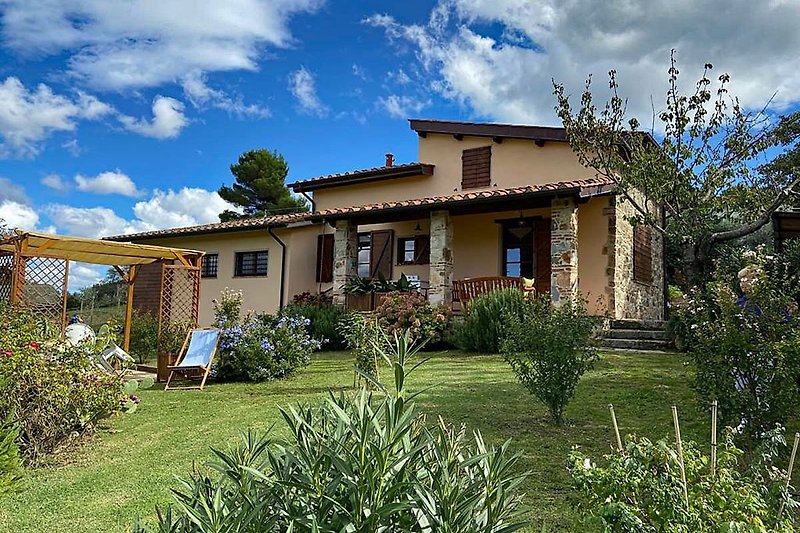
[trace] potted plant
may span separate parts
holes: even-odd
[[[355,277],[347,280],[343,287],[346,297],[347,309],[354,311],[371,311],[374,306],[374,300],[375,284],[371,279],[367,278]]]

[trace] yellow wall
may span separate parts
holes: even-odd
[[[579,288],[582,296],[587,302],[587,311],[594,315],[603,315],[610,311],[607,290],[609,278],[607,273],[608,263],[608,231],[609,217],[602,211],[610,205],[607,198],[595,198],[586,203],[580,204],[578,208],[578,264]]]
[[[293,296],[305,292],[309,292],[314,294],[324,292],[331,288],[331,283],[316,283],[317,249],[317,242],[318,236],[324,233],[333,235],[333,228],[327,225],[318,224],[300,226],[276,230],[274,231],[287,245],[287,268],[285,303],[291,302]]]
[[[211,326],[213,319],[213,307],[212,300],[218,298],[224,287],[243,291],[243,310],[250,310],[258,312],[273,312],[278,309],[280,272],[281,264],[281,252],[279,247],[265,229],[251,232],[236,232],[153,240],[148,240],[146,244],[151,244],[180,247],[219,254],[218,278],[205,278],[201,279],[199,322],[201,326]],[[235,252],[269,250],[268,275],[263,277],[234,277],[234,256]]]
[[[467,136],[460,142],[450,135],[430,134],[425,138],[419,138],[419,162],[434,164],[434,175],[403,178],[318,190],[314,194],[317,209],[322,210],[331,208],[445,195],[461,192],[461,156],[464,149],[492,145],[491,170],[492,188],[505,188],[588,178],[593,176],[594,172],[580,165],[567,142],[548,142],[540,148],[531,140],[504,139],[499,145],[488,138]]]

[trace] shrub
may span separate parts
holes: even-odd
[[[222,329],[219,351],[213,365],[215,376],[221,380],[236,380],[265,381],[287,377],[310,362],[310,354],[320,347],[320,343],[311,338],[305,329],[311,324],[308,319],[300,319],[288,316],[279,317],[267,314],[249,314],[241,319],[241,293],[225,289],[219,301],[215,300],[215,324]]]
[[[131,322],[130,353],[140,365],[146,361],[155,361],[157,357],[158,333],[158,319],[154,314],[145,312],[134,311]]]
[[[339,323],[339,329],[355,359],[354,366],[356,372],[365,378],[371,378],[374,382],[379,380],[379,364],[377,350],[387,338],[380,328],[376,319],[357,313],[352,313],[345,316]],[[371,387],[371,381],[366,379],[366,386]]]
[[[525,300],[523,293],[517,289],[510,288],[493,291],[475,298],[467,305],[462,319],[453,322],[453,341],[460,348],[466,351],[481,353],[499,353],[503,332],[503,317],[519,313]]]
[[[319,343],[321,349],[330,350],[341,350],[346,346],[346,342],[338,326],[340,321],[347,313],[343,307],[334,305],[330,303],[315,303],[311,301],[304,303],[293,303],[286,306],[281,314],[287,316],[299,319],[308,319],[307,330],[310,336]]]
[[[284,443],[269,435],[260,438],[251,433],[244,434],[239,445],[226,452],[214,451],[215,460],[208,464],[210,471],[196,471],[174,491],[175,504],[165,512],[159,512],[159,531],[165,533],[239,531],[321,533],[345,532],[512,532],[523,528],[518,488],[526,475],[515,472],[518,456],[509,454],[509,442],[497,447],[486,444],[478,431],[470,438],[465,428],[450,428],[443,423],[427,428],[405,385],[414,351],[409,348],[409,336],[399,337],[392,356],[382,354],[393,369],[394,387],[384,395],[376,397],[363,389],[354,396],[331,395],[318,406],[300,405],[281,410],[290,438]],[[148,531],[142,526],[135,527],[137,533]]]
[[[0,500],[6,494],[14,490],[16,486],[22,477],[21,459],[19,453],[19,449],[16,440],[19,433],[17,427],[0,427]]]
[[[293,296],[292,300],[292,304],[297,305],[304,305],[308,304],[321,305],[332,305],[333,301],[330,295],[322,293],[312,293],[307,291]]]
[[[599,356],[591,343],[595,320],[588,316],[581,302],[565,302],[555,307],[548,296],[542,296],[533,300],[525,301],[517,312],[506,312],[503,316],[505,324],[502,348],[505,360],[509,363],[521,384],[547,407],[554,422],[560,425],[563,421],[563,414],[567,404],[574,395],[575,389],[582,376]]]
[[[709,472],[710,458],[703,455],[693,442],[682,441],[689,503],[687,508],[677,452],[671,442],[664,440],[653,442],[643,437],[629,437],[622,452],[606,455],[602,466],[594,465],[590,459],[574,449],[570,456],[569,467],[577,492],[574,503],[594,529],[616,533],[694,532],[700,533],[735,532],[792,532],[797,505],[784,487],[786,473],[772,464],[785,444],[782,431],[771,431],[755,462],[743,464],[743,452],[735,447],[731,432],[726,433],[718,448],[715,478]],[[783,515],[778,518],[782,501],[785,509]]]
[[[375,311],[379,325],[390,335],[408,330],[413,338],[429,343],[436,344],[442,341],[449,325],[450,309],[445,306],[434,306],[429,303],[424,295],[418,292],[391,292],[384,295],[382,300]]]
[[[87,348],[68,346],[58,338],[48,338],[34,316],[27,311],[0,304],[0,322],[5,326],[0,332],[0,420],[7,420],[19,428],[18,442],[23,459],[30,462],[55,451],[69,439],[92,429],[97,422],[118,410],[127,403],[120,376],[99,371],[95,364],[95,358]]]

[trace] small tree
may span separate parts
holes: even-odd
[[[563,422],[564,412],[583,374],[591,368],[598,355],[591,342],[595,321],[586,314],[585,308],[580,301],[563,303],[557,307],[552,303],[549,297],[543,296],[531,301],[525,302],[517,313],[506,313],[504,317],[503,340],[501,344],[505,359],[511,366],[521,384],[546,405],[554,422],[559,425]]]
[[[773,212],[800,192],[800,152],[797,141],[800,137],[800,111],[775,119],[764,112],[747,112],[728,93],[729,75],[720,75],[715,88],[709,75],[713,65],[708,64],[692,92],[683,95],[678,84],[679,73],[673,53],[669,73],[669,89],[666,96],[666,108],[652,119],[660,121],[663,137],[657,142],[653,135],[641,132],[637,118],[626,119],[626,101],[618,95],[615,70],[608,73],[612,98],[599,110],[594,102],[590,77],[586,83],[578,110],[574,111],[562,84],[554,83],[557,112],[563,123],[570,143],[580,162],[613,182],[619,192],[634,207],[636,214],[630,222],[648,224],[666,236],[670,249],[675,251],[674,266],[680,267],[692,285],[702,282],[710,271],[715,246],[751,234],[768,223]],[[657,213],[656,207],[663,208],[663,220]],[[774,158],[766,164],[758,164],[770,157]],[[783,155],[775,156],[783,148]]]
[[[236,181],[230,186],[221,186],[218,192],[223,199],[243,209],[243,214],[228,209],[219,215],[222,222],[241,218],[249,218],[303,211],[307,209],[305,200],[294,197],[286,186],[285,181],[288,174],[288,166],[284,158],[276,151],[260,149],[245,152],[239,157],[238,162],[231,165],[230,169]]]

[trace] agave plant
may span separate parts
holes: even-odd
[[[441,419],[429,428],[412,400],[419,392],[409,393],[405,380],[421,363],[408,367],[417,352],[408,332],[394,337],[389,354],[384,350],[379,355],[393,368],[394,386],[390,388],[374,381],[379,392],[371,393],[365,387],[353,396],[331,394],[319,405],[296,405],[281,411],[291,437],[283,443],[268,435],[245,432],[237,446],[227,451],[212,450],[216,458],[202,470],[197,470],[175,490],[175,504],[159,513],[157,531],[162,533],[217,532],[395,532],[510,533],[526,526],[519,488],[527,474],[516,471],[518,456],[509,452],[509,441],[499,446],[486,444],[478,431],[469,435],[465,427],[450,427]],[[140,525],[133,530],[140,533],[151,531]]]

